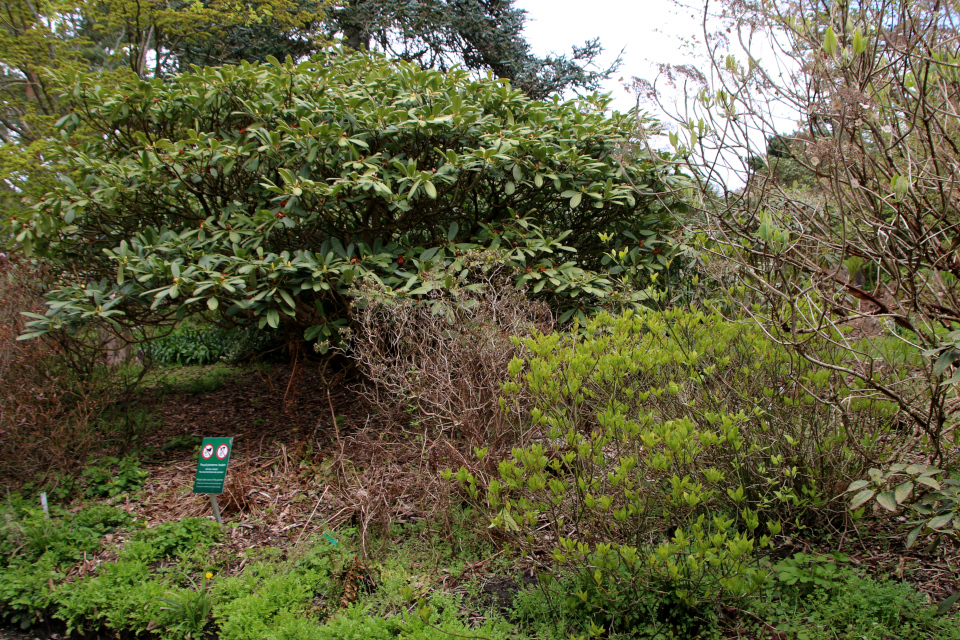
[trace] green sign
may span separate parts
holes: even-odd
[[[233,438],[204,438],[201,445],[197,471],[192,493],[213,494],[222,494],[228,464],[232,447]]]

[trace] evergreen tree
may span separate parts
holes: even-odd
[[[573,48],[570,55],[536,57],[522,34],[527,13],[508,0],[349,0],[327,11],[325,24],[329,37],[342,36],[346,45],[354,49],[368,48],[381,51],[392,57],[416,62],[422,66],[444,70],[458,64],[475,71],[491,71],[495,76],[510,79],[514,86],[536,100],[565,89],[593,91],[620,66],[620,57],[607,69],[596,68],[596,61],[603,50],[596,38]]]

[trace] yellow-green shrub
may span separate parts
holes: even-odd
[[[689,603],[749,593],[764,581],[752,558],[758,546],[768,545],[787,520],[798,527],[844,511],[840,495],[866,458],[881,455],[894,408],[847,389],[842,378],[828,369],[820,370],[774,345],[755,324],[729,321],[718,314],[681,309],[597,316],[579,331],[534,336],[522,341],[527,357],[513,359],[501,402],[505,409],[519,393],[533,406],[528,415],[532,434],[527,446],[516,448],[489,478],[463,468],[455,475],[491,523],[527,549],[549,546],[556,566],[590,574],[600,591],[609,587],[627,607],[645,594],[669,593]],[[827,345],[821,345],[825,362],[837,360]],[[636,591],[626,598],[624,584]]]

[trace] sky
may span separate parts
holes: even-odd
[[[624,90],[623,83],[636,76],[654,80],[657,63],[692,64],[705,71],[702,43],[702,9],[704,0],[679,0],[696,8],[681,9],[671,0],[515,0],[515,6],[527,10],[525,35],[535,54],[569,53],[571,46],[598,37],[605,50],[600,63],[610,64],[623,49],[623,63],[616,75],[602,87],[614,97],[611,109],[625,111],[636,106],[636,96]],[[642,107],[660,120],[666,130],[676,130],[675,115],[682,111],[680,90],[672,92],[661,85],[669,115],[648,104]],[[759,149],[765,146],[764,132],[752,131],[750,135],[754,148]],[[795,124],[796,114],[786,113],[779,116],[786,131]],[[739,184],[742,180],[732,172],[723,171],[730,184]],[[663,148],[668,146],[665,137],[654,144]],[[730,159],[734,166],[739,166],[739,160]]]
[[[699,14],[693,17],[690,10],[681,10],[670,0],[517,0],[514,5],[527,11],[526,37],[535,54],[568,53],[572,45],[597,37],[605,49],[601,62],[610,64],[623,48],[623,64],[616,76],[604,86],[604,91],[612,93],[614,100],[613,109],[624,111],[635,106],[635,98],[625,91],[618,79],[622,77],[626,81],[635,76],[651,78],[655,73],[654,63],[661,62],[672,63],[689,62],[693,59],[681,46],[681,37],[699,36],[700,31]]]

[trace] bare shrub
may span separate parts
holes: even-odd
[[[43,311],[43,301],[38,290],[43,271],[34,266],[4,257],[0,263],[0,474],[9,479],[38,468],[45,463],[64,454],[64,445],[83,452],[89,443],[85,437],[77,438],[78,432],[72,428],[66,433],[59,433],[55,426],[63,415],[65,390],[41,363],[47,363],[59,353],[53,340],[17,341],[23,331],[26,319],[20,313],[26,311],[37,313]]]
[[[388,535],[390,522],[424,518],[429,520],[450,518],[450,504],[460,498],[456,487],[440,478],[442,470],[462,466],[488,474],[516,443],[526,440],[526,397],[521,391],[508,405],[501,405],[501,385],[509,380],[508,365],[521,348],[514,336],[525,337],[552,330],[554,318],[546,304],[529,299],[514,286],[512,271],[492,258],[468,253],[459,257],[468,274],[440,272],[426,277],[426,282],[447,282],[421,297],[399,295],[365,283],[357,286],[349,353],[365,372],[369,383],[358,390],[378,410],[363,428],[342,437],[338,430],[330,471],[338,479],[332,486],[342,516],[356,522],[365,552],[371,527]],[[473,455],[474,447],[487,451],[481,461]]]
[[[442,479],[443,470],[464,466],[480,473],[482,467],[488,474],[492,460],[498,456],[489,455],[479,462],[476,457],[458,449],[455,443],[445,436],[428,434],[425,438],[413,438],[401,423],[381,414],[373,417],[366,426],[336,440],[334,452],[329,449],[318,452],[316,459],[327,481],[324,493],[328,490],[335,513],[327,518],[328,526],[335,527],[349,521],[357,527],[364,555],[370,553],[371,532],[375,531],[383,542],[390,540],[391,524],[424,520],[443,523],[438,528],[444,531],[452,531],[452,505],[464,499],[458,487]]]
[[[554,318],[546,304],[529,299],[513,285],[511,269],[479,257],[472,264],[470,277],[452,287],[438,288],[419,299],[388,293],[371,285],[360,285],[354,312],[355,328],[350,351],[374,385],[365,389],[371,401],[387,412],[414,406],[422,429],[435,436],[442,434],[463,445],[490,447],[493,451],[518,441],[517,423],[500,405],[501,384],[508,380],[507,366],[520,347],[514,338],[552,330]],[[522,413],[522,401],[511,408]]]
[[[51,275],[44,266],[0,254],[0,476],[15,484],[31,478],[41,472],[76,471],[89,453],[104,446],[103,434],[96,432],[96,419],[127,385],[120,372],[114,373],[106,364],[106,343],[113,338],[109,335],[91,331],[92,343],[64,334],[51,334],[37,339],[19,340],[28,321],[23,312],[42,313],[45,309],[42,293],[43,283],[51,281]]]

